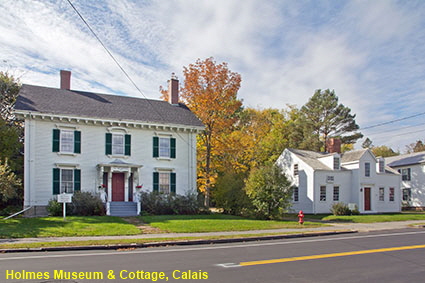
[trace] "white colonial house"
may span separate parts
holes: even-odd
[[[361,213],[399,212],[401,208],[400,193],[400,176],[398,172],[385,165],[385,160],[381,158],[376,158],[370,150],[366,149],[358,150],[340,154],[340,144],[335,141],[336,147],[328,153],[324,153],[286,148],[276,161],[293,185],[293,210],[297,211],[301,210],[305,213],[329,213],[333,204],[339,202],[352,206],[356,205]]]
[[[141,211],[137,204],[140,190],[157,191],[167,194],[171,193],[184,194],[189,191],[196,192],[196,136],[204,127],[198,118],[184,105],[178,102],[178,80],[174,78],[170,79],[169,92],[170,102],[131,97],[70,90],[70,71],[61,71],[61,89],[29,85],[23,85],[15,105],[16,115],[25,120],[24,207],[29,209],[27,213],[34,215],[45,215],[48,202],[59,194],[66,193],[73,193],[78,190],[91,192],[100,196],[106,204],[108,215],[136,215]]]
[[[387,165],[398,171],[401,175],[402,204],[404,209],[423,210],[425,209],[425,151],[386,158]]]

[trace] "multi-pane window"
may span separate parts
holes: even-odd
[[[299,200],[299,188],[295,186],[293,188],[293,201],[298,202]]]
[[[365,164],[365,175],[366,177],[370,177],[370,164],[371,163],[367,162]]]
[[[384,187],[380,187],[379,190],[379,201],[384,201],[385,197],[384,198],[385,194],[385,189]]]
[[[115,155],[124,155],[124,135],[118,134],[113,134],[112,137],[112,154]]]
[[[327,175],[326,180],[328,183],[333,183],[334,181],[334,176],[328,176]]]
[[[326,201],[326,186],[320,186],[320,201]]]
[[[380,159],[379,162],[379,171],[380,173],[384,173],[385,171],[385,163],[383,159]]]
[[[159,138],[159,157],[170,157],[170,138]]]
[[[336,170],[339,170],[340,168],[340,158],[335,156],[334,159],[334,168],[332,169]]]
[[[395,189],[393,188],[389,188],[389,201],[393,202],[394,201],[394,197]]]
[[[405,201],[411,201],[411,189],[409,188],[404,188],[402,191],[402,200]]]
[[[170,192],[170,174],[168,173],[159,173],[159,191],[160,193],[169,194]]]
[[[66,153],[73,153],[74,151],[74,131],[66,130],[61,130],[60,133],[60,151]]]
[[[339,186],[334,186],[333,193],[333,201],[339,201]]]
[[[409,168],[406,168],[397,170],[401,173],[402,176],[402,180],[405,181],[410,181],[411,179],[411,169]]]
[[[299,168],[298,164],[294,164],[294,173],[293,171],[294,176],[298,176],[299,174]]]
[[[73,193],[74,189],[74,180],[73,176],[74,174],[74,170],[70,169],[61,169],[60,191],[60,193]]]

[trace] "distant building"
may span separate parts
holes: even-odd
[[[385,159],[376,157],[369,149],[358,150],[340,154],[340,142],[331,140],[327,150],[331,153],[322,153],[288,148],[283,151],[277,162],[294,186],[292,207],[295,211],[302,210],[306,213],[329,213],[333,204],[339,202],[347,204],[356,205],[361,213],[399,212],[401,208],[400,193],[400,176],[398,172],[385,165]]]
[[[398,171],[401,175],[402,205],[404,209],[425,210],[425,151],[386,158],[387,165]]]
[[[173,193],[182,194],[188,191],[196,191],[196,134],[203,129],[203,124],[185,105],[178,103],[178,80],[174,78],[170,79],[169,102],[163,101],[70,90],[71,71],[61,71],[61,89],[29,85],[23,85],[15,105],[16,115],[25,120],[24,207],[32,207],[30,213],[34,215],[45,215],[47,202],[62,193],[72,193],[79,190],[100,194],[106,203],[108,215],[135,215],[141,210],[137,206],[138,192],[142,189],[148,191],[157,191],[167,194]]]

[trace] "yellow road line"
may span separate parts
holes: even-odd
[[[411,246],[406,246],[387,248],[365,250],[346,252],[326,254],[317,255],[305,256],[286,258],[266,260],[253,261],[245,262],[241,262],[240,265],[243,266],[260,265],[264,264],[279,263],[307,260],[315,259],[319,259],[337,257],[366,254],[386,252],[405,250],[420,249],[425,248],[425,245],[413,245]]]

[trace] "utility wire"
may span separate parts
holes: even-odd
[[[423,115],[425,115],[425,112],[424,112],[413,115],[401,118],[385,122],[376,124],[374,125],[368,126],[360,129],[360,130],[364,130],[373,128],[389,124],[405,120],[409,119]]]
[[[102,46],[108,54],[127,78],[138,91],[147,101],[151,106],[154,111],[158,114],[161,119],[162,117],[161,113],[157,110],[151,102],[145,95],[133,80],[118,61],[102,41],[97,35],[88,23],[77,9],[72,3],[70,0],[67,0],[67,1],[76,13],[88,28],[93,35]],[[192,147],[192,149],[197,149],[194,147],[187,141],[176,131],[175,133],[188,145]]]

